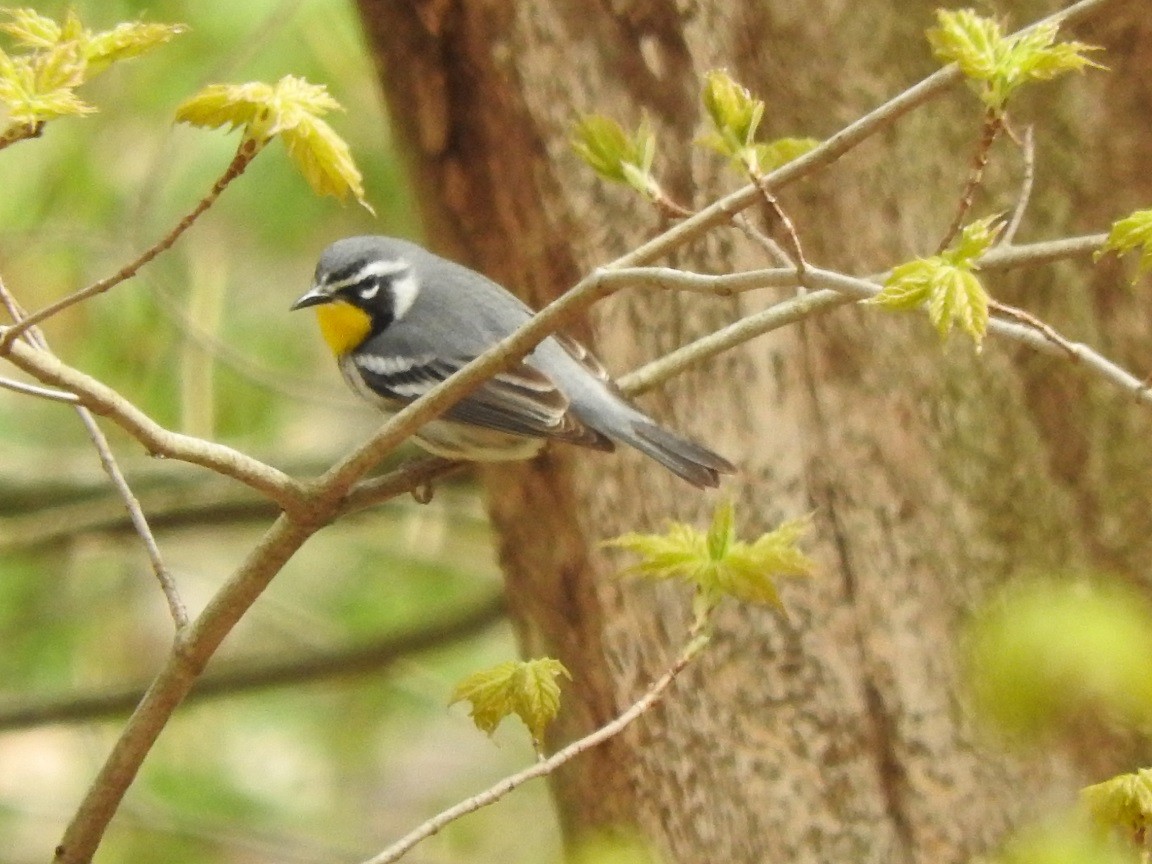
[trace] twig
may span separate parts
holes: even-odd
[[[8,350],[13,341],[29,328],[73,305],[103,292],[132,277],[145,265],[172,246],[181,235],[215,202],[226,186],[242,174],[259,150],[253,150],[254,142],[245,140],[225,171],[217,180],[211,189],[198,203],[168,234],[134,260],[111,276],[70,294],[26,317],[0,336],[0,355]]]
[[[1108,235],[1102,233],[1020,245],[998,245],[994,247],[979,260],[979,269],[983,272],[996,271],[1043,264],[1074,258],[1092,256],[1106,241]]]
[[[189,702],[220,697],[265,688],[318,681],[369,673],[377,675],[384,669],[414,654],[443,647],[480,634],[504,618],[505,604],[502,595],[496,594],[472,604],[466,611],[439,616],[433,620],[357,645],[262,663],[240,663],[207,674],[197,682],[188,695]],[[145,688],[137,684],[85,693],[46,698],[30,703],[0,706],[0,731],[9,731],[56,723],[88,722],[128,714],[144,696]]]
[[[1077,360],[1078,356],[1073,344],[1045,322],[1037,318],[1026,311],[990,298],[988,304],[990,310],[998,313],[1004,317],[1026,325],[1041,333],[1051,343],[1063,349],[1073,360]]]
[[[649,391],[690,367],[698,364],[766,333],[854,302],[857,298],[832,290],[822,290],[800,295],[781,302],[690,343],[618,379],[617,383],[626,394],[633,396]],[[796,281],[796,271],[792,270],[788,274]]]
[[[760,175],[754,175],[752,178],[762,197],[779,220],[783,226],[791,248],[791,258],[801,285],[804,284],[803,276],[807,266],[798,234],[792,221],[780,204],[778,200],[771,190],[765,177]]]
[[[635,702],[613,720],[584,737],[570,744],[549,757],[505,778],[489,788],[441,812],[377,855],[367,860],[362,864],[390,864],[398,860],[420,842],[435,834],[448,824],[468,814],[494,803],[518,787],[531,780],[550,774],[572,759],[617,735],[654,706],[677,677],[707,643],[702,639],[693,639],[669,669]]]
[[[1003,246],[1011,244],[1020,226],[1030,200],[1034,182],[1035,157],[1034,134],[1034,128],[1031,124],[1024,129],[1023,139],[1018,142],[1022,152],[1023,172],[1020,192],[1010,220],[997,244]]]
[[[250,552],[245,561],[212,598],[203,611],[187,628],[177,633],[174,646],[163,666],[128,720],[100,770],[92,782],[57,847],[55,861],[59,864],[89,864],[110,821],[148,753],[175,710],[187,695],[210,658],[223,640],[276,574],[319,526],[316,522],[298,521],[282,514]]]
[[[45,123],[42,121],[32,123],[27,123],[12,126],[0,136],[0,151],[11,145],[23,140],[33,139],[41,136]]]
[[[754,226],[746,214],[738,214],[733,217],[733,224],[753,242],[757,244],[765,253],[769,260],[781,266],[788,267],[794,270],[796,265],[786,251],[772,238]]]
[[[973,204],[975,194],[983,182],[984,172],[988,162],[991,148],[1004,126],[1002,111],[989,108],[984,117],[981,136],[971,162],[968,176],[954,217],[936,251],[937,256],[945,251],[959,232]]]
[[[97,452],[100,462],[125,506],[135,531],[144,547],[167,604],[177,632],[188,624],[187,611],[174,580],[164,562],[157,543],[138,500],[113,455],[109,443],[92,414],[84,405],[76,404],[75,408]],[[0,278],[0,300],[17,326],[25,319],[23,310]],[[50,349],[47,340],[40,328],[34,325],[25,329],[25,339],[42,352],[49,353]]]
[[[59,390],[41,387],[0,376],[0,387],[15,392],[40,398],[72,404],[78,404],[80,399],[74,394]]]
[[[147,448],[150,454],[197,464],[239,481],[269,498],[290,512],[302,506],[302,485],[284,473],[262,462],[226,446],[165,429],[118,393],[104,384],[64,363],[56,356],[16,341],[10,345],[7,360],[43,383],[74,393],[89,410],[109,418]],[[9,329],[0,327],[0,334]]]

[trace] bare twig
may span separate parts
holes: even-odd
[[[46,388],[0,376],[0,387],[11,391],[44,399],[72,404],[78,404],[80,400],[74,394],[54,389]]]
[[[262,462],[226,446],[165,429],[111,388],[64,363],[57,356],[16,341],[11,344],[6,359],[43,383],[74,393],[89,410],[108,417],[146,447],[152,455],[179,460],[203,466],[239,481],[265,495],[287,511],[302,507],[302,486],[286,474]],[[0,327],[0,334],[9,329]]]
[[[1016,236],[1030,201],[1034,180],[1035,161],[1034,128],[1031,124],[1025,128],[1023,138],[1018,143],[1022,152],[1023,174],[1020,192],[1010,220],[999,240],[997,245],[1010,245]],[[1012,136],[1015,142],[1016,137]]]
[[[466,815],[498,801],[510,792],[529,781],[552,773],[570,760],[619,734],[659,702],[671,684],[707,643],[702,639],[693,639],[669,669],[649,687],[642,697],[614,719],[593,732],[523,770],[507,777],[491,787],[441,812],[377,855],[367,860],[362,864],[392,864],[425,839],[435,834],[448,824]]]
[[[29,328],[75,304],[104,292],[135,275],[143,266],[171,247],[182,234],[212,205],[227,186],[244,172],[258,151],[253,149],[254,142],[244,141],[232,161],[210,190],[197,204],[169,233],[131,262],[112,275],[64,297],[28,316],[0,336],[0,354],[4,353],[15,339]]]
[[[752,179],[760,192],[761,196],[782,224],[789,242],[791,257],[791,262],[794,266],[800,282],[803,286],[803,275],[807,265],[796,229],[792,221],[768,186],[765,177],[755,174]]]
[[[128,513],[133,526],[143,545],[168,606],[176,628],[180,631],[188,622],[187,611],[174,580],[164,562],[157,543],[139,502],[114,457],[110,445],[91,412],[83,405],[77,404],[75,408],[96,450],[102,466],[120,497]],[[17,326],[25,319],[23,310],[0,279],[0,300]],[[25,329],[25,339],[42,352],[49,353],[50,349],[46,338],[39,327],[33,325]]]
[[[41,137],[45,123],[41,121],[32,123],[26,123],[12,126],[0,136],[0,151],[20,141]]]
[[[440,616],[412,627],[357,645],[262,663],[249,661],[222,668],[202,677],[187,696],[189,701],[220,697],[260,689],[372,673],[376,675],[396,662],[422,652],[439,648],[476,636],[503,619],[506,608],[502,595],[492,595],[460,612]],[[127,714],[139,703],[145,692],[144,686],[131,685],[85,693],[47,698],[28,703],[0,706],[0,731],[9,731],[56,723],[87,722]]]
[[[936,251],[938,255],[945,251],[959,232],[971,210],[976,192],[982,184],[991,149],[997,137],[1004,127],[1003,117],[1000,111],[989,108],[984,117],[981,136],[971,162],[968,176],[953,219]]]

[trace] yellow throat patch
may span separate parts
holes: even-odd
[[[371,318],[367,313],[351,304],[338,300],[315,307],[315,312],[323,338],[336,356],[343,356],[358,346],[367,336],[371,329]]]

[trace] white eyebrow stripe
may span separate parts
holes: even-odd
[[[391,284],[393,295],[393,320],[399,320],[407,313],[414,303],[419,292],[419,282],[410,271],[407,275],[395,280]]]
[[[337,281],[328,283],[327,288],[333,292],[373,277],[386,276],[393,276],[406,271],[410,269],[410,263],[400,259],[384,259],[370,262],[348,277]]]

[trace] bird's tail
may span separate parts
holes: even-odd
[[[737,470],[734,465],[719,455],[696,443],[669,431],[646,419],[634,421],[631,426],[636,436],[629,441],[633,446],[662,464],[674,473],[698,488],[718,487],[720,473],[733,473]]]

